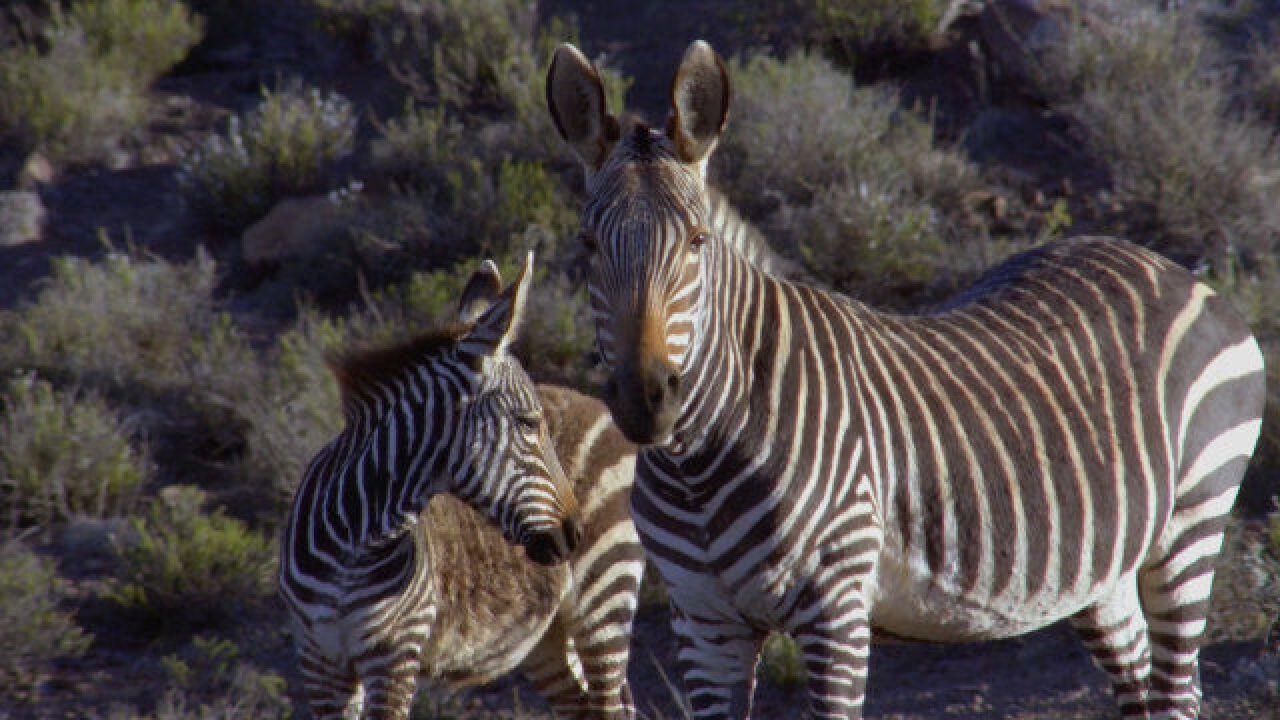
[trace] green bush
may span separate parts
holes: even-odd
[[[225,134],[213,134],[180,162],[179,180],[191,202],[213,222],[228,229],[240,230],[262,216],[282,197],[330,190],[336,187],[335,165],[352,153],[357,119],[350,102],[339,94],[295,85],[273,93],[264,89],[262,103],[248,114],[232,116]]]
[[[193,15],[182,2],[151,0],[78,0],[65,9],[55,3],[52,17],[55,28],[69,30],[78,27],[93,44],[95,54],[106,62],[115,65],[151,82],[184,59],[189,51],[202,38],[202,24],[199,17]]]
[[[201,37],[200,24],[182,4],[160,0],[103,0],[99,2],[52,3],[48,20],[10,47],[0,50],[0,133],[14,133],[24,145],[41,149],[53,162],[86,162],[106,159],[116,150],[119,140],[140,125],[147,115],[147,89],[158,77],[183,58]]]
[[[52,561],[41,558],[16,541],[0,543],[0,647],[5,648],[0,654],[0,698],[32,700],[37,686],[50,670],[50,664],[57,659],[78,657],[86,652],[91,640],[76,624],[71,616],[56,609],[63,589]]]
[[[798,644],[789,636],[779,633],[772,633],[766,640],[763,646],[759,663],[759,673],[764,680],[775,687],[783,689],[794,689],[803,686],[807,681],[807,670]]]
[[[100,518],[122,514],[129,509],[150,472],[146,452],[135,448],[129,437],[129,423],[118,417],[101,399],[93,395],[60,392],[44,381],[31,375],[12,378],[0,400],[0,513],[21,525],[47,526],[52,522],[81,517]]]
[[[156,720],[199,720],[212,717],[229,720],[275,717],[282,718],[291,715],[285,679],[273,673],[265,673],[241,658],[240,648],[232,641],[220,638],[198,635],[179,653],[162,658],[171,687],[159,702],[155,714]]]
[[[243,614],[261,609],[274,593],[274,567],[277,553],[274,543],[218,509],[208,514],[202,509],[207,499],[205,492],[190,486],[171,486],[152,501],[145,516],[134,520],[131,534],[114,538],[121,566],[106,595],[121,608],[169,629],[221,624],[242,618]]]

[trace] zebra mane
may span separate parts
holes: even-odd
[[[426,332],[409,340],[393,344],[345,351],[329,358],[328,364],[339,386],[343,409],[351,408],[358,401],[378,396],[380,388],[388,382],[422,363],[424,359],[455,346],[472,327],[468,324],[454,323],[433,331]]]

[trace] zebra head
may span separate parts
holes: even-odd
[[[531,252],[519,277],[504,291],[497,267],[489,260],[473,275],[459,298],[459,321],[468,329],[456,348],[457,356],[470,371],[462,374],[464,385],[456,411],[459,423],[448,458],[447,490],[488,515],[502,530],[508,541],[524,546],[529,557],[540,564],[561,562],[575,549],[581,536],[576,498],[557,457],[534,383],[509,351],[524,312],[531,278],[533,257]]]
[[[725,126],[729,102],[729,81],[723,63],[707,43],[698,40],[687,49],[672,85],[670,117],[663,132],[636,121],[624,131],[606,109],[600,76],[590,62],[571,44],[558,46],[547,77],[547,101],[555,125],[586,170],[588,197],[582,217],[582,238],[593,258],[588,283],[599,349],[611,373],[604,387],[604,398],[621,430],[633,443],[666,445],[679,441],[673,434],[683,403],[682,382],[701,307],[702,268],[711,238],[705,165]]]

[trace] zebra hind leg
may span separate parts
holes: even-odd
[[[1151,658],[1148,642],[1147,626],[1139,600],[1136,580],[1131,578],[1122,582],[1116,591],[1071,618],[1071,622],[1096,664],[1109,676],[1117,704],[1126,720],[1148,719],[1148,700],[1150,692]]]
[[[1164,555],[1141,571],[1139,589],[1149,628],[1152,657],[1151,709],[1153,718],[1161,720],[1193,720],[1199,717],[1201,698],[1198,659],[1207,619],[1215,562],[1220,551],[1227,518],[1221,515],[1190,519],[1176,512],[1172,523],[1183,530]]]

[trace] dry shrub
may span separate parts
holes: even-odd
[[[784,61],[759,54],[729,63],[735,86],[735,114],[717,158],[720,183],[748,217],[761,223],[780,252],[801,259],[812,274],[835,289],[881,304],[908,305],[917,302],[937,285],[953,285],[948,266],[960,248],[986,241],[981,231],[971,237],[967,197],[982,187],[977,170],[956,152],[935,145],[930,125],[899,105],[895,92],[884,87],[856,88],[849,76],[818,56],[798,52]]]
[[[182,3],[165,0],[103,0],[96,2],[51,3],[48,19],[16,35],[19,41],[0,51],[0,133],[13,133],[27,146],[39,148],[54,162],[88,162],[108,159],[117,149],[121,138],[134,131],[145,120],[148,109],[147,90],[156,79],[182,59],[201,37],[201,25]]]
[[[0,697],[12,700],[35,700],[37,686],[47,678],[53,662],[58,659],[79,657],[87,651],[91,639],[76,624],[72,616],[58,609],[63,584],[57,576],[54,562],[37,555],[17,541],[10,540],[0,543],[0,645],[4,650],[0,654]]]
[[[1233,251],[1265,256],[1280,247],[1280,204],[1273,201],[1280,182],[1280,156],[1273,131],[1233,105],[1228,72],[1218,52],[1192,13],[1123,6],[1075,29],[1045,61],[1039,78],[1040,89],[1058,111],[1066,115],[1093,153],[1109,166],[1114,192],[1135,232],[1162,251],[1191,264],[1204,258],[1217,263]]]
[[[232,117],[225,133],[212,135],[182,160],[178,179],[192,202],[208,219],[227,229],[240,230],[263,215],[278,201],[287,195],[300,195],[333,189],[339,185],[334,167],[353,151],[356,119],[351,103],[339,94],[294,84],[276,92],[264,90],[261,104],[250,112]]]
[[[52,522],[84,517],[99,518],[119,515],[130,508],[151,470],[145,449],[136,448],[130,436],[130,423],[122,419],[99,396],[56,391],[50,384],[31,375],[13,377],[0,398],[0,514],[20,525],[49,526]]]

